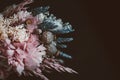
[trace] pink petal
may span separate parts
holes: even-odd
[[[6,52],[8,56],[13,56],[14,52],[14,50],[7,50]]]
[[[21,75],[24,69],[24,66],[22,66],[18,64],[16,67],[16,71],[20,74],[18,75]]]

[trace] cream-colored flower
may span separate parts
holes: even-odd
[[[13,39],[13,41],[19,41],[20,42],[27,41],[29,37],[29,33],[26,32],[28,31],[24,28],[24,24],[14,27],[9,27],[9,32],[8,30],[9,37],[10,35]]]
[[[14,14],[14,15],[9,18],[4,18],[2,14],[0,14],[0,40],[4,40],[9,37],[10,38],[11,36],[12,41],[19,41],[20,42],[27,41],[29,37],[29,33],[27,33],[27,29],[25,29],[24,25],[25,26],[26,25],[22,24],[14,27],[9,25],[11,24],[17,21],[18,21],[18,16]]]
[[[31,14],[31,12],[23,11],[19,11],[17,14],[17,15],[20,20],[25,21],[27,17],[29,17]]]

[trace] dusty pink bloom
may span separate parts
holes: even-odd
[[[21,43],[10,43],[12,42],[8,39],[7,38],[4,45],[4,49],[6,50],[2,50],[5,52],[3,52],[4,54],[8,59],[8,64],[13,66],[16,73],[17,72],[20,76],[24,71],[25,70],[29,70],[35,72],[33,71],[40,67],[40,63],[42,63],[43,57],[45,54],[45,48],[44,46],[39,44],[38,37],[36,35],[32,35],[32,33],[28,41]]]
[[[31,16],[27,18],[26,21],[28,31],[31,33],[36,29],[37,29],[37,25],[38,21],[36,17],[33,17]]]
[[[5,17],[9,17],[15,13],[23,10],[24,11],[28,8],[24,6],[33,2],[33,0],[23,0],[25,1],[17,5],[13,5],[8,7],[7,10],[4,11],[4,15]]]

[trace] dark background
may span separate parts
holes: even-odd
[[[62,18],[63,20],[63,22],[70,22],[75,30],[76,31],[72,33],[65,36],[72,36],[74,37],[74,41],[71,42],[68,46],[68,50],[65,50],[65,51],[73,56],[73,60],[66,60],[66,62],[67,66],[71,67],[80,73],[78,74],[80,75],[69,75],[55,74],[49,75],[49,78],[52,80],[119,80],[118,77],[118,76],[120,72],[118,69],[119,59],[119,52],[117,52],[117,49],[119,50],[119,48],[117,48],[117,38],[116,38],[119,31],[118,31],[116,27],[115,27],[117,22],[115,18],[117,18],[116,14],[117,14],[116,9],[118,6],[116,1],[115,5],[112,1],[99,0],[101,1],[95,0],[33,0],[36,1],[32,4],[29,4],[33,7],[41,6],[45,6],[49,5],[51,7],[50,9],[50,13],[53,13],[58,18]],[[0,0],[0,9],[1,11],[6,7],[11,4],[16,3],[16,4],[22,1],[23,0]],[[38,80],[35,78],[27,78],[33,80]],[[18,78],[13,77],[11,80],[18,79]],[[23,80],[23,78],[20,78],[20,80]]]

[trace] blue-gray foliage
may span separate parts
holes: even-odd
[[[45,7],[38,7],[33,9],[32,12],[34,16],[41,13],[45,14],[45,13],[49,11],[47,10],[51,7],[47,6]]]
[[[44,31],[49,31],[53,33],[54,35],[58,34],[62,34],[69,33],[74,31],[75,30],[71,28],[73,27],[67,22],[68,23],[63,23],[61,19],[57,19],[53,14],[48,15],[50,14],[46,14],[46,12],[48,12],[49,7],[40,7],[33,10],[34,15],[36,15],[42,13],[45,15],[46,15],[46,16],[42,22],[42,23],[38,25],[38,28],[42,29]],[[73,38],[58,38],[55,40],[57,44],[56,46],[59,48],[67,48],[67,45],[61,43],[64,43],[69,42],[73,40]],[[69,55],[63,52],[60,52],[60,56],[68,59],[72,59],[73,58]]]
[[[69,55],[63,52],[60,52],[60,56],[68,59],[72,59],[73,58]]]
[[[59,43],[63,43],[72,41],[74,39],[72,38],[63,38],[59,37],[58,39],[57,37],[57,42]]]
[[[57,44],[57,47],[62,48],[67,48],[67,45],[63,44]]]

